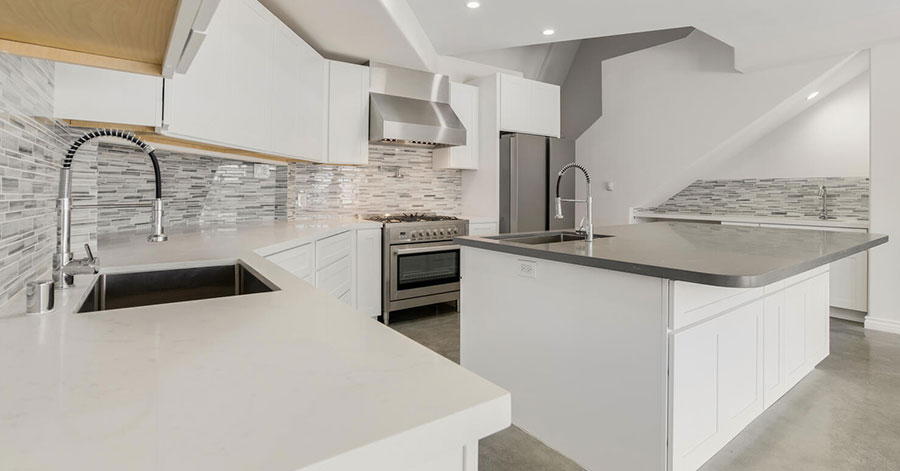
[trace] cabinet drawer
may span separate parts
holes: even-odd
[[[304,278],[310,275],[314,272],[314,255],[312,243],[308,243],[284,251],[273,254],[266,258],[299,278]]]
[[[763,288],[734,288],[711,286],[679,281],[673,281],[670,288],[670,328],[676,330],[703,320],[750,301],[763,296]]]
[[[347,256],[333,263],[324,269],[317,271],[316,276],[316,286],[325,291],[330,295],[336,297],[340,296],[351,289],[352,285],[352,268],[351,257]]]
[[[350,255],[352,250],[352,239],[350,231],[347,231],[316,241],[316,261],[315,265],[317,271],[326,267],[340,259]]]

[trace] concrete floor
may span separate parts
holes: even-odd
[[[702,467],[701,471],[740,470],[792,471],[813,470],[900,470],[900,336],[864,330],[859,323],[831,319],[831,354],[808,376],[748,427]],[[479,471],[583,470],[576,464],[514,426],[479,441]],[[459,316],[451,305],[413,309],[392,315],[392,327],[416,341],[458,363],[459,359]]]

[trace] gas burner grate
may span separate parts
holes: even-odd
[[[421,213],[402,213],[398,214],[390,214],[369,216],[364,219],[374,221],[385,223],[423,222],[443,221],[456,220],[459,218],[452,216],[445,216]]]

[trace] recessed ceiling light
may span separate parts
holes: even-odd
[[[808,95],[807,100],[811,100],[815,98],[819,95],[819,91],[815,91]]]
[[[480,3],[476,1],[471,1],[467,2],[466,6],[471,9],[475,9],[480,7]]]
[[[542,33],[543,35],[548,36],[555,34],[555,30],[553,29],[544,29]]]

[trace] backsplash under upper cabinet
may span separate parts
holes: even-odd
[[[0,305],[24,287],[25,281],[36,278],[49,270],[55,243],[55,201],[58,189],[58,173],[67,134],[59,124],[49,118],[52,114],[53,80],[53,62],[38,60],[0,53]],[[80,195],[91,189],[80,177],[84,171],[90,172],[90,165],[75,167],[75,192]],[[85,242],[78,238],[72,238],[76,242]],[[82,213],[79,217],[91,217]]]
[[[460,170],[438,170],[433,168],[431,149],[403,148],[375,145],[370,145],[368,166],[349,166],[290,163],[288,178],[292,188],[288,212],[298,218],[352,217],[361,214],[372,214],[388,212],[432,212],[451,215],[459,215],[461,208],[462,175]]]
[[[683,213],[717,215],[742,215],[802,218],[817,219],[821,206],[821,199],[817,194],[818,186],[823,185],[827,187],[829,216],[845,221],[869,221],[869,179],[864,177],[812,177],[808,178],[781,178],[726,180],[697,180],[659,206],[649,210],[664,213]]]

